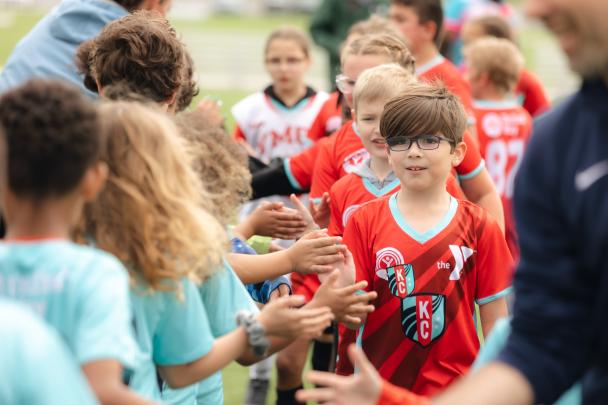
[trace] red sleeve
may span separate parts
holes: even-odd
[[[233,135],[233,136],[236,140],[243,141],[247,141],[246,137],[244,133],[241,129],[239,125],[236,125]]]
[[[351,217],[348,222],[344,231],[343,242],[352,253],[356,270],[356,282],[366,280],[368,284],[366,291],[370,291],[373,289],[374,271],[374,263],[371,257],[371,251],[367,233],[365,229],[365,219],[363,210],[359,208]]]
[[[310,193],[310,198],[314,200],[320,198],[324,193],[329,191],[335,182],[339,180],[339,176],[334,167],[334,162],[331,156],[335,142],[328,142],[321,145],[320,146],[314,168],[314,173]]]
[[[382,379],[382,389],[380,395],[376,404],[381,405],[429,405],[430,401],[427,397],[419,396],[404,388],[396,386]]]
[[[463,160],[456,168],[459,179],[466,180],[475,177],[482,170],[484,166],[479,147],[477,143],[468,131],[464,132],[463,140],[467,146],[467,150]]]
[[[314,143],[310,148],[286,160],[285,169],[290,180],[293,178],[298,185],[298,188],[302,190],[307,190],[310,188],[312,181],[312,175],[319,150],[327,138],[323,138],[318,142]]]
[[[523,107],[533,116],[537,115],[549,109],[550,107],[550,103],[542,85],[538,78],[528,71],[523,71],[515,92],[524,95],[524,100]]]
[[[328,234],[331,236],[342,236],[344,232],[342,221],[342,213],[340,212],[340,208],[336,198],[336,187],[332,186],[330,190],[330,219],[328,227]]]
[[[480,226],[476,229],[478,230],[477,255],[476,261],[477,271],[477,278],[475,299],[478,304],[482,305],[504,296],[511,291],[511,284],[513,272],[513,261],[503,234],[495,221],[484,211],[480,210]]]

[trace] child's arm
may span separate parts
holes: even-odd
[[[285,208],[282,202],[265,202],[258,207],[238,225],[234,228],[234,232],[240,235],[244,239],[248,239],[254,235],[267,236],[275,238],[288,240],[297,238],[304,232],[307,226],[306,218],[303,218],[301,214],[295,210]]]
[[[497,320],[505,317],[508,315],[508,311],[506,302],[506,298],[503,297],[479,306],[481,325],[484,338],[488,336]]]
[[[122,381],[122,366],[118,361],[108,359],[88,362],[82,365],[82,370],[90,385],[92,390],[99,401],[103,405],[123,404],[142,405],[149,405],[154,403],[139,396],[125,386]]]
[[[317,308],[305,308],[297,309],[292,307],[303,304],[303,296],[289,296],[275,301],[265,306],[256,319],[263,328],[266,336],[277,336],[292,340],[298,337],[307,337],[312,338],[321,334],[324,329],[328,326],[333,318],[329,308],[325,307]],[[229,333],[215,340],[212,349],[204,356],[187,364],[158,366],[161,375],[171,388],[180,388],[195,383],[208,377],[242,356],[249,349],[249,341],[246,329],[242,326]]]
[[[289,248],[282,251],[257,256],[238,254],[229,254],[228,261],[243,283],[256,283],[295,271],[302,274],[329,272],[334,268],[330,265],[342,259],[341,253],[345,248],[341,243],[341,237],[327,237],[325,231],[316,231],[306,235]]]

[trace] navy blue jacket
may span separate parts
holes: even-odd
[[[583,380],[583,403],[593,404],[608,403],[608,87],[601,81],[586,81],[579,92],[535,122],[533,134],[516,180],[514,200],[515,219],[521,246],[521,260],[514,279],[515,296],[513,331],[499,359],[521,371],[533,386],[537,403],[552,403],[565,390],[578,380]]]

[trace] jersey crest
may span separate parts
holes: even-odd
[[[404,263],[405,262],[403,254],[395,248],[391,247],[386,247],[376,252],[376,273],[380,279],[388,280],[388,274],[387,269],[392,266],[396,266]]]
[[[344,171],[347,173],[350,173],[365,160],[369,157],[369,153],[363,148],[362,148],[350,154],[344,159],[343,164]]]
[[[401,304],[401,321],[402,329],[406,337],[424,347],[428,346],[442,335],[445,327],[445,296],[440,294],[415,294],[402,299]]]

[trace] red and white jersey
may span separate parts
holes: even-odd
[[[532,120],[530,114],[514,100],[509,100],[502,102],[494,102],[475,100],[474,105],[477,122],[477,131],[479,139],[481,153],[485,160],[487,169],[502,200],[505,214],[505,228],[507,241],[513,257],[518,258],[517,240],[511,205],[515,177],[523,156],[532,128]]]
[[[330,135],[339,129],[342,125],[342,108],[339,102],[339,93],[336,91],[329,95],[329,97],[323,105],[316,118],[310,127],[308,137],[314,141],[318,140]]]
[[[423,233],[416,232],[402,215],[398,206],[396,194],[374,200],[362,206],[351,216],[346,227],[343,240],[352,253],[356,267],[357,281],[366,280],[368,284],[367,291],[377,291],[379,297],[374,301],[375,311],[369,314],[359,333],[359,340],[365,353],[385,380],[421,395],[433,395],[467,372],[480,347],[475,325],[474,306],[487,304],[509,293],[512,275],[512,259],[502,233],[496,222],[484,210],[469,202],[452,198],[448,212],[435,227]]]
[[[231,110],[238,126],[236,136],[247,142],[256,153],[258,158],[266,163],[277,157],[284,158],[297,154],[312,146],[313,142],[308,136],[308,132],[311,126],[329,95],[324,92],[318,92],[309,97],[303,99],[291,108],[287,108],[264,92],[257,92],[238,102]]]

